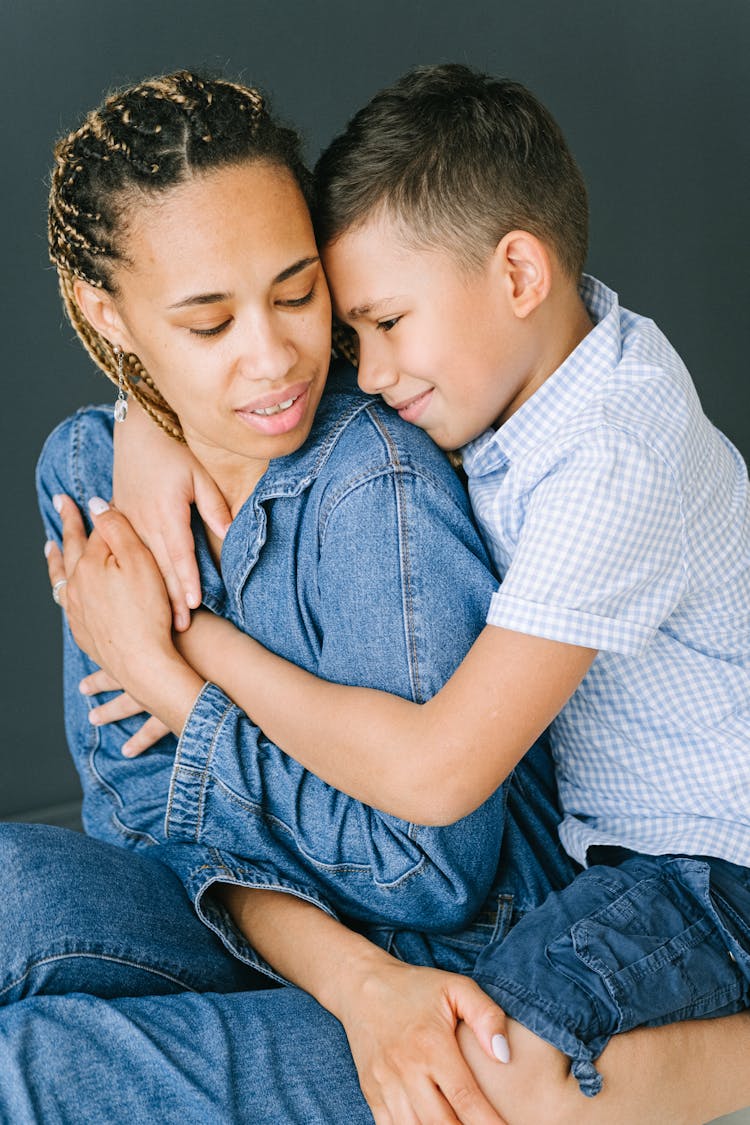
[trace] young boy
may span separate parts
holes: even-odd
[[[213,635],[226,667],[217,681],[279,746],[325,780],[367,803],[414,822],[448,823],[470,812],[501,783],[544,727],[550,728],[564,817],[559,833],[566,851],[588,869],[481,956],[475,977],[508,1013],[566,1054],[583,1092],[595,1095],[602,1083],[593,1063],[612,1035],[632,1027],[728,1013],[747,1006],[750,977],[750,691],[750,492],[742,457],[703,415],[690,376],[655,324],[620,308],[615,294],[582,272],[588,238],[585,186],[556,124],[535,98],[516,83],[486,78],[458,65],[418,69],[372,100],[318,162],[318,232],[338,318],[357,332],[360,382],[448,450],[462,449],[472,503],[502,578],[481,635],[450,682],[426,704],[317,680],[200,614],[185,638]]]

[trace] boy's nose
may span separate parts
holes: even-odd
[[[397,380],[398,376],[394,366],[387,361],[386,356],[369,346],[364,346],[360,339],[360,350],[358,370],[358,382],[361,389],[370,394],[378,394],[394,384]]]

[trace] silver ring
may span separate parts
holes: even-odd
[[[62,604],[60,598],[60,593],[62,589],[67,583],[68,579],[61,579],[52,586],[52,597],[55,603],[60,606]]]

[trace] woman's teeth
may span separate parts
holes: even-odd
[[[270,407],[251,411],[252,413],[265,416],[277,414],[291,407],[296,400],[296,398],[289,398],[291,399],[279,403]]]

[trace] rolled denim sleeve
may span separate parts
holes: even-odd
[[[496,869],[503,829],[504,789],[497,792],[479,810],[451,826],[435,828],[414,825],[361,804],[317,778],[277,748],[217,686],[209,684],[201,694],[182,733],[173,775],[167,822],[169,839],[213,844],[226,871],[191,871],[184,880],[197,901],[210,880],[226,879],[303,895],[343,916],[366,924],[415,928],[432,932],[459,929],[472,917],[484,899]],[[317,674],[332,681],[376,687],[420,702],[432,695],[453,671],[481,629],[495,583],[460,489],[443,465],[444,478],[390,461],[328,489],[319,510],[318,624],[322,639]]]

